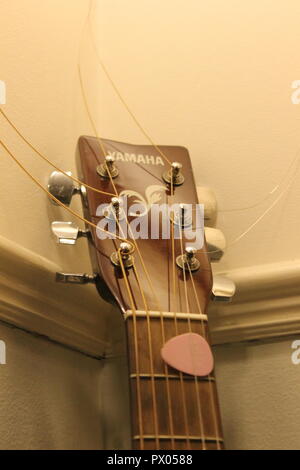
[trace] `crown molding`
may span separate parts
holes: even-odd
[[[124,343],[120,324],[121,314],[115,315],[115,308],[100,299],[94,286],[59,285],[55,283],[55,272],[61,271],[61,267],[41,256],[7,239],[0,237],[0,321],[46,337],[52,340],[95,357],[120,354],[124,354]],[[234,280],[237,286],[237,293],[232,303],[226,304],[211,304],[208,313],[213,344],[221,344],[289,335],[300,333],[300,260],[233,270],[224,274]]]
[[[217,273],[226,275],[236,282],[237,293],[231,304],[210,304],[209,315],[213,343],[218,344],[244,341],[291,335],[300,333],[300,259],[291,261],[233,270],[226,273]]]
[[[0,279],[0,321],[10,324],[23,329],[46,337],[52,340],[95,357],[102,357],[109,346],[106,340],[107,328],[107,316],[111,309],[109,305],[101,301],[93,286],[86,286],[82,289],[78,286],[67,285],[63,286],[55,282],[55,273],[61,270],[61,267],[31,251],[7,239],[0,237],[0,262],[1,266]]]

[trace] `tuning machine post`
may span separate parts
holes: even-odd
[[[114,163],[114,158],[109,155],[105,157],[104,162],[99,165],[96,170],[99,176],[100,176],[106,179],[115,178],[119,175],[119,171],[117,167],[116,167]]]
[[[106,219],[113,220],[119,221],[124,220],[125,216],[124,210],[123,207],[123,202],[121,198],[116,197],[112,197],[111,199],[111,203],[105,209],[103,214]]]
[[[163,178],[164,182],[170,185],[171,185],[171,183],[175,186],[179,186],[183,184],[184,182],[184,177],[182,173],[182,164],[178,162],[172,162],[171,167],[168,171],[163,174]]]
[[[70,222],[54,221],[56,222],[52,222],[51,227],[52,232],[58,244],[67,245],[75,245],[79,238],[88,237],[91,231],[87,230],[82,230],[77,227],[74,223]]]
[[[185,249],[185,253],[181,255],[176,258],[176,262],[177,266],[183,270],[188,271],[194,272],[198,270],[200,267],[200,262],[196,257],[197,250],[193,247],[187,246]]]
[[[113,252],[111,255],[111,261],[113,265],[117,267],[121,267],[120,259],[119,254],[120,251],[120,254],[122,259],[122,263],[125,269],[128,269],[134,266],[134,258],[132,254],[133,249],[131,244],[127,242],[122,242],[120,245],[119,251]]]
[[[83,185],[75,186],[74,181],[69,177],[73,175],[70,171],[65,173],[57,171],[51,173],[49,178],[47,187],[49,192],[64,205],[69,206],[71,202],[73,195],[80,194],[83,202],[86,207],[87,205],[86,187]],[[51,200],[52,203],[57,204],[52,198]]]
[[[220,302],[230,302],[232,299],[236,291],[236,286],[234,282],[230,279],[224,276],[219,275],[215,275],[213,279],[213,284],[211,297],[213,301]]]
[[[95,284],[96,282],[97,276],[96,274],[92,275],[89,275],[85,273],[81,274],[77,274],[67,273],[57,272],[56,275],[56,282],[68,284],[77,284],[81,285],[90,283]]]

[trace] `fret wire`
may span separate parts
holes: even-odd
[[[138,373],[132,373],[131,375],[130,373],[130,378],[138,378],[136,377],[145,378],[149,378],[153,377],[159,379],[167,378],[172,379],[179,379],[180,381],[180,375],[171,374],[165,375],[166,374],[153,373],[155,374],[142,373],[136,374]],[[215,378],[213,377],[198,377],[199,380],[204,382],[208,382],[210,381],[215,382]],[[194,380],[194,376],[184,375],[183,374],[183,379],[186,380]]]
[[[167,312],[153,311],[149,310],[148,312],[141,310],[136,310],[135,313],[137,317],[144,317],[146,318],[148,314],[149,314],[151,318],[160,318],[162,314],[164,318],[168,318],[173,319],[176,317],[176,319],[181,320],[185,320],[202,321],[207,322],[208,318],[206,314],[192,313],[187,313]],[[124,319],[126,320],[131,317],[132,317],[132,310],[127,310],[125,314],[124,315]]]
[[[190,435],[188,438],[190,440],[197,441],[214,442],[223,443],[224,439],[219,437],[203,436],[198,436]],[[144,440],[154,440],[156,436],[152,435],[144,435],[142,436]],[[179,440],[186,440],[187,436],[181,435],[174,435],[173,438]],[[164,440],[171,440],[171,436],[167,435],[159,435],[159,439]],[[141,436],[137,435],[133,437],[133,440],[138,440],[142,437]]]

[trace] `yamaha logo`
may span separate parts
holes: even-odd
[[[135,163],[139,164],[152,165],[159,165],[164,166],[164,162],[161,156],[145,155],[141,154],[129,153],[124,153],[117,151],[111,152],[113,151],[108,151],[108,154],[112,157],[113,157],[115,161],[119,161]]]

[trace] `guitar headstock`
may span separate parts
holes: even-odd
[[[201,220],[201,209],[196,210],[197,194],[189,155],[186,148],[174,146],[160,146],[163,155],[171,162],[176,162],[182,165],[182,171],[175,165],[170,174],[171,167],[153,146],[141,145],[133,145],[107,140],[100,141],[93,137],[81,137],[79,141],[79,152],[78,169],[79,177],[83,183],[100,190],[108,194],[99,193],[87,188],[85,204],[83,204],[85,218],[111,232],[109,222],[114,222],[118,218],[117,226],[119,236],[129,241],[135,252],[129,254],[133,267],[124,270],[118,265],[121,240],[110,238],[102,231],[91,228],[90,251],[98,289],[102,296],[104,291],[117,302],[123,312],[131,309],[133,303],[136,310],[145,310],[145,303],[149,310],[171,312],[194,313],[206,309],[212,287],[212,275],[206,245],[202,243],[204,230]],[[152,204],[170,206],[176,204],[173,212],[155,219],[151,210]],[[174,175],[176,171],[185,179],[177,184],[168,184],[168,175]],[[179,222],[186,217],[192,219],[191,230],[187,228]],[[192,259],[193,269],[188,268],[185,264],[188,256]],[[197,241],[199,250],[194,254],[190,248]],[[169,231],[162,236],[163,227]],[[143,234],[134,236],[134,230]],[[197,235],[191,239],[191,231]],[[154,220],[159,220],[157,227]],[[197,212],[198,218],[194,217]]]

